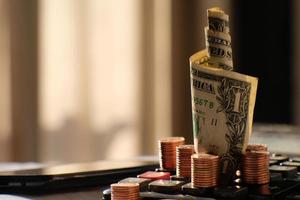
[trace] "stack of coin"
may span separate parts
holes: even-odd
[[[176,170],[176,147],[185,143],[185,138],[181,137],[169,137],[167,138],[166,138],[159,140],[158,144],[159,146],[159,152],[160,168],[169,170],[174,171]]]
[[[193,154],[191,157],[191,166],[192,164],[191,173],[191,178],[192,186],[195,187],[205,188],[214,187],[217,185],[219,168],[219,158],[218,156],[202,153],[198,154]]]
[[[176,148],[176,175],[179,177],[187,177],[187,178],[191,177],[191,156],[195,153],[194,146],[195,145],[181,145]]]
[[[246,151],[268,151],[268,148],[266,144],[248,144],[247,149],[246,147]]]
[[[266,149],[264,147],[263,150],[258,151],[254,150],[247,150],[243,156],[242,178],[244,183],[249,184],[264,184],[269,183],[269,178],[270,180],[269,173],[269,152],[264,150]],[[253,148],[253,149],[257,149],[258,148]],[[248,148],[251,149],[252,147]]]
[[[118,183],[114,184],[111,184],[111,199],[114,200],[125,200],[123,199],[130,200],[139,200],[140,198],[139,188],[139,184],[137,183]]]

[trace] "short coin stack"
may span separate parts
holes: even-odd
[[[139,188],[139,184],[137,183],[118,183],[114,184],[111,184],[111,199],[114,200],[125,200],[123,199],[130,200],[139,200],[140,198]]]
[[[198,154],[193,154],[191,158],[191,166],[192,164],[191,173],[191,178],[192,186],[195,187],[207,188],[217,186],[219,167],[219,157],[215,155],[212,155],[204,153],[200,153]]]
[[[256,145],[248,145],[248,146],[244,155],[243,156],[242,178],[244,183],[249,184],[264,184],[269,183],[269,153],[267,150],[267,146],[258,144]]]
[[[166,138],[159,140],[158,144],[159,148],[159,154],[160,168],[174,171],[176,170],[176,147],[180,145],[184,144],[185,140],[184,137],[170,137]]]
[[[191,176],[191,157],[194,153],[194,145],[181,145],[176,148],[176,175],[179,177],[185,177],[190,178]]]

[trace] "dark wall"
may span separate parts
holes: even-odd
[[[234,44],[233,52],[236,69],[240,72],[258,77],[259,82],[256,106],[254,119],[258,122],[287,123],[292,122],[292,111],[291,74],[292,64],[291,60],[292,40],[292,32],[291,1],[283,0],[278,1],[266,0],[262,1],[254,0],[234,0],[233,5],[234,21],[232,25],[236,37],[232,39]]]

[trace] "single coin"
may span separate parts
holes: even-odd
[[[141,174],[136,177],[141,178],[142,178],[154,180],[163,179],[170,179],[171,174],[169,173],[171,172],[160,172],[148,171],[146,172]]]

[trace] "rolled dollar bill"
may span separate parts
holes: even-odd
[[[252,131],[253,115],[258,81],[257,78],[241,74],[233,71],[231,39],[229,32],[229,17],[219,8],[213,8],[207,10],[209,27],[205,27],[206,49],[196,53],[190,57],[191,94],[192,100],[193,131],[194,137],[194,144],[196,152],[206,152],[220,156],[221,164],[221,184],[230,184],[241,160],[242,154],[245,150]]]
[[[193,128],[195,151],[205,152],[221,156],[221,179],[227,184],[231,181],[240,161],[242,153],[246,149],[252,130],[252,125],[257,86],[258,81],[257,78],[241,74],[236,72],[219,69],[210,66],[210,64],[206,63],[207,51],[203,50],[190,57],[191,96],[192,105]]]
[[[232,51],[231,43],[231,39],[230,35],[225,33],[213,31],[208,29],[208,27],[205,27],[205,31],[206,45],[208,52],[209,62],[212,63],[220,68],[227,70],[233,70]]]
[[[207,10],[208,21],[209,29],[215,31],[227,33],[229,33],[229,16],[223,12],[220,8],[216,7],[215,7]]]

